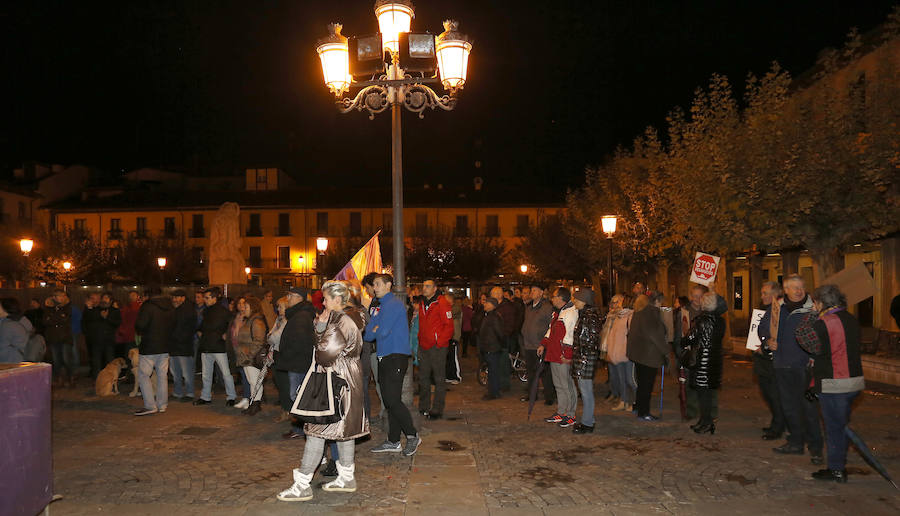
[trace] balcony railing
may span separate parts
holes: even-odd
[[[190,238],[205,238],[205,229],[202,227],[194,227],[189,229],[188,234]]]
[[[124,234],[123,230],[119,229],[110,229],[107,233],[107,240],[121,240],[124,238]]]
[[[245,234],[246,237],[262,237],[263,235],[262,229],[259,227],[251,227],[246,229]]]

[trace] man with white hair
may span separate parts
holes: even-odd
[[[798,343],[795,332],[805,315],[814,310],[812,298],[806,292],[803,278],[796,273],[785,278],[783,286],[785,297],[772,303],[759,325],[758,334],[761,340],[766,340],[768,348],[773,350],[775,375],[784,415],[789,433],[786,444],[772,450],[777,453],[802,455],[806,446],[810,452],[812,464],[823,464],[823,440],[818,417],[818,405],[814,398],[806,395],[810,386],[806,371],[812,357]]]

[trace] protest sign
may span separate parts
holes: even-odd
[[[760,348],[761,344],[757,331],[760,323],[765,314],[765,310],[753,309],[750,320],[750,324],[746,347],[746,349],[756,352]]]
[[[701,252],[697,252],[692,266],[690,281],[708,286],[714,284],[716,275],[720,261],[720,257]]]

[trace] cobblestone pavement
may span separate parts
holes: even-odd
[[[613,412],[598,398],[595,434],[580,436],[542,421],[554,408],[538,403],[531,421],[526,420],[527,403],[520,402],[522,383],[500,401],[481,401],[482,390],[474,381],[475,360],[464,362],[464,383],[449,388],[445,420],[420,424],[424,444],[414,458],[368,452],[385,438],[384,429],[374,424],[372,438],[357,445],[356,468],[359,490],[352,494],[326,493],[317,488],[310,503],[277,502],[274,495],[291,484],[290,472],[299,462],[304,441],[280,439],[287,426],[271,422],[276,410],[270,406],[252,419],[224,406],[224,394],[215,392],[213,405],[199,407],[172,401],[166,413],[138,418],[130,414],[141,403],[126,396],[100,399],[92,395],[85,381],[79,389],[54,392],[53,421],[55,492],[65,497],[51,506],[53,514],[236,515],[362,513],[366,514],[517,515],[558,514],[560,510],[591,514],[900,514],[900,495],[851,449],[849,457],[850,484],[842,485],[812,481],[809,456],[778,456],[771,451],[773,443],[759,439],[766,413],[751,377],[749,362],[727,359],[716,435],[697,436],[679,418],[676,384],[671,377],[666,378],[663,419],[655,423],[642,423],[629,414]],[[869,390],[853,414],[853,425],[894,475],[900,478],[900,445],[897,430],[900,419],[900,395]],[[597,393],[606,394],[603,375],[597,379]],[[654,394],[654,413],[658,408],[658,392]]]

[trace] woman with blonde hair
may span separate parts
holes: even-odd
[[[602,333],[601,351],[606,353],[606,359],[609,365],[610,386],[612,393],[612,401],[616,403],[613,408],[614,411],[630,411],[635,400],[634,366],[627,356],[627,336],[633,312],[633,297],[627,294],[617,294],[610,300],[610,309],[606,319]]]
[[[339,454],[337,461],[338,478],[323,485],[323,491],[356,492],[354,455],[355,439],[369,434],[369,423],[364,411],[361,357],[362,345],[362,329],[366,326],[362,311],[352,303],[351,292],[345,283],[337,281],[328,281],[322,287],[325,309],[315,320],[317,343],[314,351],[316,371],[323,372],[327,368],[347,382],[348,389],[343,394],[341,401],[341,419],[335,423],[325,424],[305,423],[304,430],[307,438],[300,467],[293,470],[293,485],[276,496],[281,501],[306,501],[313,497],[310,483],[323,455],[326,440],[336,440]]]

